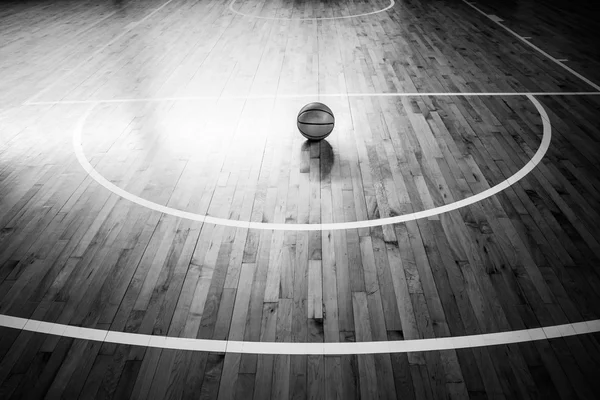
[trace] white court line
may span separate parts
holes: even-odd
[[[137,26],[145,21],[173,1],[174,0],[169,0],[147,15],[143,18],[126,26],[124,31],[118,35],[101,47],[94,51],[91,55],[84,59],[72,69],[69,70],[59,78],[51,83],[43,89],[38,92],[25,101],[24,105],[27,105],[33,101],[33,99],[37,98],[44,94],[58,82],[61,81],[70,75],[75,71],[79,70],[83,65],[87,63],[107,48],[122,38]]]
[[[92,104],[78,121],[74,131],[72,143],[77,160],[90,176],[98,183],[117,195],[142,206],[162,213],[185,219],[225,226],[240,228],[271,230],[306,231],[335,230],[364,228],[399,223],[429,217],[461,208],[473,204],[498,193],[512,185],[532,171],[544,156],[548,149],[551,141],[551,126],[548,115],[543,107],[533,95],[526,95],[538,111],[542,119],[543,129],[543,137],[539,148],[531,160],[522,168],[504,181],[484,191],[464,199],[452,203],[426,210],[398,216],[377,219],[348,222],[316,224],[299,224],[269,223],[231,220],[193,213],[162,205],[139,197],[117,186],[102,176],[89,162],[84,153],[82,145],[82,132],[86,121],[97,103]]]
[[[159,336],[77,327],[9,316],[0,314],[0,326],[26,331],[107,343],[171,349],[226,353],[261,354],[324,355],[382,354],[448,350],[510,344],[552,339],[600,332],[600,320],[595,320],[538,328],[483,334],[449,337],[393,341],[325,343],[259,342],[215,340]]]
[[[598,91],[600,91],[600,86],[588,79],[571,68],[563,64],[561,59],[558,59],[552,56],[533,44],[528,40],[518,34],[503,24],[474,5],[468,1],[464,0],[462,1],[481,14],[485,16],[520,40],[540,53],[545,56],[558,65],[572,74],[579,78]]]
[[[377,14],[386,11],[390,9],[395,5],[395,1],[391,0],[389,5],[383,9],[378,10],[366,13],[345,16],[335,17],[324,17],[302,18],[291,18],[271,17],[267,17],[245,14],[236,10],[232,5],[238,0],[232,0],[228,8],[234,13],[242,16],[260,19],[273,20],[296,21],[306,21],[329,20],[344,19],[351,18],[355,18],[367,16]]]
[[[206,96],[189,96],[167,97],[141,98],[127,98],[105,99],[42,101],[22,103],[22,106],[65,105],[90,104],[96,104],[148,102],[187,101],[218,100],[233,100],[238,99],[245,100],[268,99],[309,98],[364,97],[398,97],[431,96],[447,97],[458,96],[554,96],[589,96],[600,95],[600,92],[425,92],[421,93],[417,92],[405,92],[403,93],[328,93],[292,94],[288,95],[278,94],[250,95],[228,95]]]

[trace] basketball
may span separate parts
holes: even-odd
[[[324,104],[318,102],[314,102],[304,106],[300,111],[297,118],[297,126],[302,135],[308,139],[316,141],[326,138],[333,131],[335,119],[332,110]]]

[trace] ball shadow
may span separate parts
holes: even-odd
[[[301,147],[301,151],[308,151],[310,154],[310,158],[319,158],[320,174],[320,180],[328,178],[331,172],[332,167],[335,161],[335,157],[334,152],[331,146],[326,139],[318,141],[306,140]]]

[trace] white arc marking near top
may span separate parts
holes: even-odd
[[[306,231],[357,229],[399,223],[428,217],[455,210],[480,201],[498,193],[512,185],[521,179],[534,169],[544,156],[548,149],[551,141],[551,127],[548,115],[543,107],[533,95],[526,95],[539,112],[543,126],[543,137],[539,148],[531,160],[522,168],[509,178],[492,187],[465,199],[430,209],[398,216],[369,220],[333,223],[313,224],[299,224],[269,223],[233,220],[198,214],[177,209],[156,203],[137,196],[117,186],[105,178],[90,164],[85,155],[82,146],[82,131],[85,123],[95,106],[101,102],[93,103],[87,110],[77,123],[73,137],[73,145],[75,154],[80,164],[93,179],[110,191],[128,200],[147,208],[163,213],[191,220],[225,226],[240,228],[271,230]]]
[[[234,0],[229,4],[229,9],[236,14],[246,17],[261,19],[272,20],[295,21],[308,21],[329,20],[344,19],[351,18],[355,18],[367,16],[377,14],[386,11],[390,9],[395,5],[395,1],[391,0],[389,5],[382,9],[366,13],[343,16],[335,17],[317,17],[295,18],[272,17],[253,15],[245,14],[236,10],[232,5],[238,0]]]

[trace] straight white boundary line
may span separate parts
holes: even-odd
[[[167,97],[145,98],[127,98],[105,99],[44,101],[30,102],[23,103],[22,106],[66,105],[89,104],[151,102],[182,101],[225,100],[289,99],[287,98],[312,98],[316,99],[323,98],[350,97],[401,97],[424,96],[450,97],[455,96],[534,96],[538,97],[543,96],[593,96],[600,95],[600,92],[426,92],[422,93],[416,92],[405,92],[403,93],[336,93],[284,94],[241,95],[205,96],[189,96]]]
[[[234,13],[246,17],[269,20],[299,21],[307,21],[330,20],[355,18],[373,15],[379,13],[384,12],[390,9],[395,5],[395,1],[391,0],[389,5],[383,9],[361,14],[352,15],[336,17],[326,17],[304,18],[289,18],[271,17],[267,17],[245,14],[238,11],[234,9],[233,4],[238,0],[234,0],[230,2],[229,9]]]
[[[393,224],[429,217],[461,208],[480,201],[504,190],[521,179],[534,169],[544,156],[548,149],[551,141],[552,131],[548,115],[543,107],[533,95],[525,96],[532,102],[538,111],[542,120],[543,128],[543,136],[540,146],[535,154],[529,162],[512,176],[492,187],[470,197],[448,204],[430,209],[398,216],[378,219],[347,222],[315,224],[299,224],[269,223],[233,220],[208,216],[189,212],[162,205],[139,197],[117,186],[105,178],[90,164],[85,155],[82,145],[82,132],[86,121],[92,111],[98,103],[93,103],[85,112],[79,120],[74,130],[72,144],[77,159],[85,171],[98,183],[115,194],[137,204],[155,211],[181,218],[207,223],[238,228],[270,230],[307,231],[356,229]]]
[[[394,341],[297,343],[293,342],[259,342],[215,340],[159,336],[86,328],[15,317],[0,314],[0,326],[31,332],[108,343],[140,346],[156,348],[226,353],[292,355],[342,355],[365,354],[382,354],[449,350],[511,344],[558,338],[600,332],[600,320],[595,320],[545,327],[503,332],[462,336]]]
[[[86,58],[81,61],[81,62],[44,88],[25,101],[23,105],[27,105],[40,96],[45,93],[58,82],[61,81],[79,69],[85,64],[91,60],[107,48],[122,38],[130,32],[136,27],[144,22],[172,2],[174,0],[169,0],[141,19],[126,26],[124,31],[99,48]]]
[[[600,92],[600,86],[585,77],[566,65],[561,61],[564,59],[557,59],[530,42],[530,37],[527,38],[520,35],[506,26],[501,21],[497,19],[498,17],[494,15],[489,15],[474,5],[473,3],[466,0],[461,0],[466,4],[498,25],[516,37],[521,41],[549,59],[561,67],[585,82],[591,86],[595,89]]]

